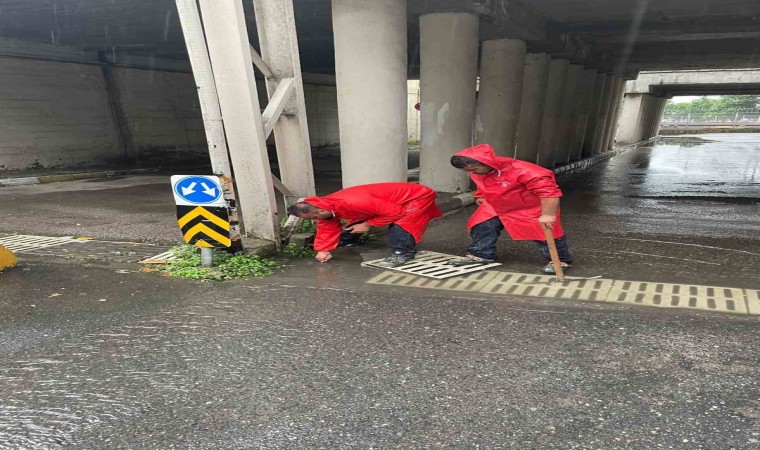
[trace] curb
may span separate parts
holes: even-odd
[[[159,172],[160,170],[156,168],[150,168],[148,169],[139,169],[111,171],[89,172],[54,175],[46,175],[34,177],[20,177],[16,178],[0,179],[0,187],[42,184],[70,181],[93,179],[107,178],[124,175]]]

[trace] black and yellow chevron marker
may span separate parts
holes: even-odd
[[[177,211],[178,223],[186,243],[200,247],[217,248],[225,248],[230,247],[231,243],[230,236],[230,226],[227,208],[221,207],[183,206],[178,204]]]

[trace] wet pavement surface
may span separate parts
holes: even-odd
[[[436,292],[364,283],[379,272],[358,265],[384,254],[382,238],[368,246],[342,249],[328,265],[309,260],[292,261],[274,277],[222,283],[201,283],[136,272],[136,265],[24,254],[19,267],[0,274],[0,449],[55,448],[111,449],[130,448],[360,448],[753,449],[760,443],[760,318],[466,293]],[[563,216],[577,260],[573,275],[759,288],[760,253],[758,210],[758,144],[740,135],[700,137],[723,141],[692,147],[659,145],[623,153],[585,172],[559,177],[565,193]],[[0,190],[0,230],[38,233],[86,223],[84,232],[163,239],[155,224],[123,225],[117,216],[156,220],[174,229],[171,195],[162,179],[132,177],[100,183],[77,182]],[[422,248],[449,253],[460,253],[468,241],[463,227],[471,208],[432,223]],[[532,272],[542,264],[532,243],[499,240],[503,270]],[[41,211],[35,218],[17,216],[20,203]],[[73,206],[81,206],[88,223],[73,215]],[[719,159],[730,153],[735,162],[722,166]],[[151,197],[142,210],[138,202]]]

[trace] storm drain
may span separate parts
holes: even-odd
[[[0,244],[9,250],[16,253],[25,253],[70,243],[76,240],[72,237],[54,237],[25,235],[5,235],[0,237]]]
[[[504,272],[500,272],[481,289],[481,293],[493,294],[543,297],[593,301],[605,301],[612,286],[612,280],[602,279],[576,279],[568,277],[564,282],[557,281],[555,277],[551,276]]]
[[[487,271],[483,271],[467,274],[454,278],[443,279],[443,280],[424,277],[403,273],[390,271],[386,271],[369,280],[369,283],[376,284],[445,290],[471,292],[478,292],[499,272]]]
[[[760,315],[760,290],[735,288],[604,279],[592,279],[568,277],[564,282],[559,282],[551,276],[507,272],[485,271],[440,280],[428,278],[407,273],[386,271],[370,279],[367,283],[374,284],[466,292],[500,296],[510,295],[623,304],[667,308],[678,308],[741,314]]]
[[[760,315],[760,290],[750,289],[745,290],[747,298],[747,302],[749,311],[749,314],[754,315]]]
[[[611,289],[608,301],[615,303],[637,304],[642,305],[669,308],[682,308],[708,310],[748,314],[744,290],[735,288],[659,283],[651,282],[616,281]]]
[[[426,251],[420,251],[413,261],[398,267],[389,267],[383,264],[383,259],[379,259],[362,263],[362,266],[391,270],[405,273],[410,275],[426,277],[440,280],[480,271],[502,265],[499,263],[488,263],[461,267],[457,267],[445,264],[448,261],[458,258],[458,256]]]

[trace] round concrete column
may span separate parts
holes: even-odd
[[[607,129],[607,123],[609,118],[613,94],[617,86],[617,77],[611,74],[607,76],[607,81],[605,85],[604,93],[601,100],[593,142],[593,154],[600,154],[603,150],[603,144]]]
[[[538,144],[547,85],[551,58],[547,53],[527,54],[524,70],[523,86],[514,157],[518,159],[534,163],[538,160]]]
[[[588,69],[581,72],[577,101],[577,107],[575,113],[575,122],[571,138],[570,157],[570,161],[579,160],[582,156],[582,151],[587,125],[588,125],[589,115],[595,84],[597,74],[595,70]]]
[[[520,40],[502,39],[485,41],[482,45],[480,71],[480,79],[475,126],[475,142],[490,144],[500,156],[513,156],[523,88],[523,79],[527,44]]]
[[[565,81],[565,86],[560,110],[558,130],[556,138],[555,151],[555,164],[563,164],[568,162],[570,158],[571,136],[571,132],[573,128],[575,110],[577,102],[577,94],[579,90],[579,79],[583,66],[571,64],[568,69]]]
[[[538,147],[539,151],[537,164],[547,168],[552,168],[556,160],[556,140],[559,130],[559,124],[561,105],[565,88],[565,81],[569,66],[569,60],[558,59],[551,61],[544,105],[541,129]]]
[[[596,76],[595,85],[591,101],[587,126],[585,133],[583,146],[582,149],[582,157],[588,157],[593,155],[593,151],[594,137],[596,133],[598,119],[602,101],[607,84],[607,74],[603,73],[598,73]]]
[[[477,63],[478,51],[478,17],[472,14],[460,13],[437,13],[421,16],[420,21],[420,41],[421,131],[422,137],[420,161],[420,183],[442,192],[465,192],[470,184],[466,173],[451,166],[449,160],[454,153],[472,145],[476,102]]]
[[[335,62],[343,187],[378,182],[407,181],[407,21],[406,0],[332,0],[332,18],[335,46]]]

